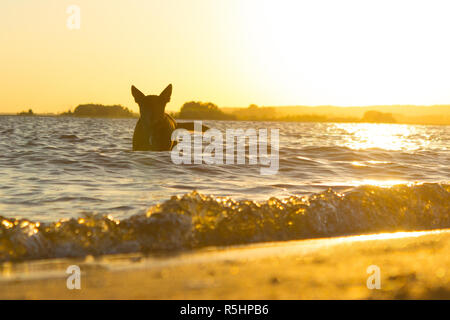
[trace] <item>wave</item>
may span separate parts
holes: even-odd
[[[450,227],[450,184],[425,183],[423,184],[397,185],[387,188],[372,186],[359,186],[343,194],[329,190],[309,196],[298,197],[294,196],[285,199],[271,198],[264,202],[246,201],[236,201],[230,198],[204,195],[195,191],[181,196],[174,196],[170,199],[149,209],[146,214],[138,214],[122,220],[115,220],[110,216],[86,214],[78,218],[67,219],[49,223],[34,222],[29,220],[0,217],[0,261],[18,261],[22,260],[138,252],[146,253],[188,250],[208,246],[222,246],[270,241],[275,241],[394,231],[437,229]]]

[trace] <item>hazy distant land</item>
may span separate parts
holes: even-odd
[[[434,124],[439,125],[450,124],[450,105],[417,106],[413,105],[366,106],[356,107],[318,106],[300,106],[260,107],[252,105],[247,108],[221,108],[224,112],[236,115],[239,120],[269,120],[288,121],[311,122],[371,122],[413,124]]]
[[[114,105],[90,104],[83,104],[76,107],[73,112],[70,110],[61,114],[61,116],[87,117],[125,118],[129,118],[138,117],[138,114],[133,113],[132,111],[127,108],[120,105]]]
[[[227,107],[220,108],[212,102],[192,102],[187,102],[181,107],[179,112],[169,112],[172,116],[178,119],[214,120],[271,121],[312,122],[356,122],[379,123],[418,124],[443,125],[450,125],[450,105],[417,106],[413,105],[403,105],[347,107],[327,106],[265,106],[261,107],[254,105],[245,108]],[[59,114],[45,114],[49,116],[91,117],[106,118],[138,118],[138,114],[123,106],[119,105],[85,104],[80,104],[75,109]],[[33,116],[37,115],[31,109],[16,114],[22,116]]]

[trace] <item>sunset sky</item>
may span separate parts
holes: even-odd
[[[159,94],[169,83],[173,84],[173,95],[167,109],[176,110],[188,100],[212,101],[220,106],[277,105],[312,105],[435,104],[450,104],[450,3],[446,1],[343,1],[185,0],[38,0],[1,0],[0,5],[1,64],[0,85],[0,113],[16,112],[31,108],[36,112],[62,112],[81,103],[121,104],[138,111],[129,90],[132,83],[146,94]],[[67,28],[67,7],[74,4],[81,8],[81,27],[78,31]]]

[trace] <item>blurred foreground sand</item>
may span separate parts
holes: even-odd
[[[268,243],[222,249],[212,248],[190,253],[153,258],[136,255],[109,256],[79,260],[66,259],[30,262],[15,264],[8,263],[0,265],[0,299],[450,299],[450,231],[401,233]],[[81,290],[67,290],[65,269],[73,263],[81,267]],[[369,290],[366,285],[369,275],[366,271],[369,265],[377,265],[381,272],[381,290]]]

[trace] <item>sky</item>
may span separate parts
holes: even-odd
[[[173,94],[167,110],[178,110],[185,101],[211,101],[222,107],[257,105],[333,105],[344,106],[390,104],[414,104],[419,105],[450,104],[450,1],[355,0],[351,1],[316,0],[312,1],[260,0],[1,0],[0,7],[1,72],[0,77],[0,113],[18,112],[30,108],[39,113],[66,111],[84,103],[120,104],[138,111],[129,89],[133,84],[146,94],[159,94],[169,83],[173,83]],[[67,9],[71,4],[80,7],[80,29],[68,29],[67,22],[73,15]]]

